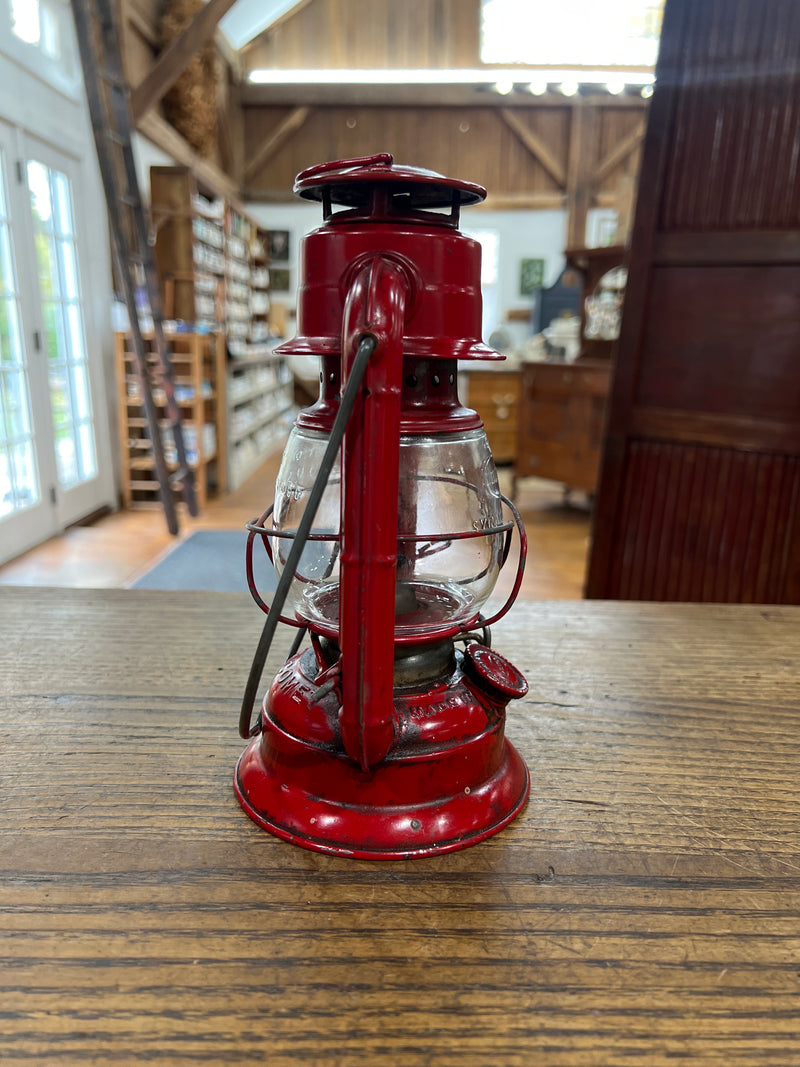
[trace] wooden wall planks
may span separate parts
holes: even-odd
[[[404,0],[401,5],[394,0],[313,0],[257,39],[244,51],[249,69],[256,67],[300,69],[323,67],[338,68],[476,68],[480,63],[480,0]]]
[[[366,105],[361,107],[325,107],[312,109],[301,129],[270,159],[248,188],[251,194],[282,191],[284,197],[290,193],[295,175],[307,166],[327,159],[350,158],[390,149],[397,160],[449,174],[460,175],[485,185],[494,194],[512,193],[551,194],[554,207],[563,199],[563,191],[508,127],[493,108],[377,108]],[[517,112],[566,166],[570,107]],[[287,108],[245,108],[245,144],[260,145],[290,112]]]
[[[313,107],[301,128],[251,176],[246,193],[256,199],[287,198],[297,172],[324,159],[342,159],[390,149],[397,160],[465,177],[484,185],[493,197],[519,197],[526,207],[560,207],[566,204],[567,192],[503,119],[502,106],[372,106],[365,90],[361,104],[347,106],[340,104]],[[565,173],[570,173],[570,153],[574,148],[573,125],[584,111],[594,117],[587,127],[591,135],[584,143],[577,171],[588,196],[588,205],[613,202],[621,179],[634,182],[638,173],[640,149],[632,150],[597,181],[593,177],[599,164],[641,124],[645,103],[627,109],[570,103],[514,107],[513,118],[534,134]],[[244,140],[252,157],[293,110],[289,107],[251,105],[244,107]]]

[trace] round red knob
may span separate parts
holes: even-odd
[[[473,680],[491,695],[507,700],[524,696],[528,690],[527,681],[520,671],[509,661],[492,649],[476,643],[468,645],[464,653],[464,670]]]

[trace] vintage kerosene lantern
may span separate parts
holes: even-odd
[[[240,732],[251,739],[235,770],[235,791],[246,813],[269,832],[310,849],[357,858],[389,859],[431,855],[467,847],[501,830],[523,807],[530,787],[527,768],[504,734],[506,704],[527,691],[525,678],[490,646],[489,626],[507,612],[519,590],[527,547],[519,512],[501,493],[481,419],[458,401],[457,361],[502,358],[481,343],[480,247],[458,229],[460,207],[486,197],[481,186],[394,163],[390,154],[314,166],[297,176],[295,193],[323,204],[324,225],[304,238],[297,336],[278,351],[320,357],[320,399],[296,418],[278,474],[274,506],[248,526],[247,568],[251,592],[268,616],[244,696]],[[254,727],[250,722],[269,645],[279,620],[299,630],[293,651],[272,683]],[[514,527],[521,537],[516,578],[506,603],[488,619],[480,613],[508,556]],[[264,604],[253,579],[253,548],[261,540],[280,578],[271,606]],[[306,633],[311,646],[298,652]]]

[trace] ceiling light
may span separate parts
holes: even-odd
[[[641,96],[646,99],[652,97],[654,89],[653,90],[653,85],[644,85],[641,90]]]
[[[626,83],[623,79],[611,79],[606,84],[606,88],[609,93],[613,95],[620,95],[625,91]]]
[[[487,68],[480,69],[457,68],[415,69],[309,69],[265,68],[249,71],[248,80],[251,84],[274,85],[350,85],[354,84],[415,85],[493,85],[498,82],[508,81],[512,84],[542,86],[573,82],[578,74],[582,83],[596,85],[605,84],[611,75],[609,71],[586,69],[576,70],[547,68]],[[624,80],[629,86],[640,87],[653,82],[653,73],[645,71],[625,71]]]
[[[543,80],[533,80],[527,85],[528,90],[532,95],[539,96],[546,94],[548,87],[547,81]]]
[[[500,79],[494,83],[494,90],[501,95],[509,95],[513,90],[514,84],[511,80],[505,79]]]
[[[562,81],[558,87],[561,94],[570,97],[575,95],[578,93],[579,87],[578,83],[574,81]]]

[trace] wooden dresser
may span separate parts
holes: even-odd
[[[467,404],[478,412],[482,419],[496,465],[515,463],[518,428],[518,414],[520,383],[520,370],[470,370],[467,375]]]
[[[561,482],[571,488],[594,494],[597,481],[604,428],[606,402],[609,390],[611,371],[611,361],[580,360],[574,363],[529,363],[522,366],[521,375],[514,483],[520,478],[536,476]]]

